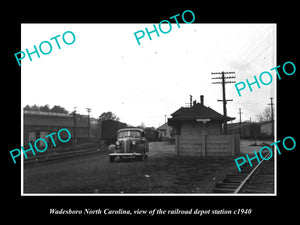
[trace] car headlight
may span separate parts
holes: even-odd
[[[132,141],[132,145],[135,145],[136,143],[136,141]]]

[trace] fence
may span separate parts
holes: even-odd
[[[203,156],[201,157],[210,156],[233,156],[240,153],[240,140],[239,135],[202,135],[201,138],[192,138],[184,137],[177,135],[175,137],[175,147],[177,156],[189,155],[192,156]]]

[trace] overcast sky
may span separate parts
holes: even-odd
[[[103,112],[111,111],[119,117],[121,121],[133,125],[140,125],[142,121],[147,126],[157,127],[163,124],[165,119],[164,114],[168,117],[175,111],[189,102],[189,94],[199,102],[200,95],[204,95],[204,103],[223,115],[222,102],[216,101],[222,98],[222,89],[220,84],[212,84],[212,77],[211,72],[231,71],[235,72],[237,82],[247,80],[254,81],[253,75],[259,76],[262,71],[270,71],[275,78],[275,72],[269,70],[276,66],[276,24],[181,24],[179,29],[175,22],[170,33],[162,34],[158,38],[155,33],[151,33],[152,41],[146,36],[140,40],[141,45],[137,44],[134,34],[137,30],[153,29],[153,24],[22,24],[21,50],[28,48],[29,52],[34,51],[33,45],[39,46],[42,41],[48,41],[52,42],[52,52],[48,55],[41,54],[39,59],[35,53],[31,56],[33,61],[29,60],[28,56],[22,60],[21,72],[22,80],[22,108],[26,105],[60,105],[70,111],[76,106],[79,113],[87,115],[86,108],[92,108],[91,115],[96,118]],[[227,116],[239,118],[238,109],[242,109],[242,120],[256,120],[256,115],[264,111],[270,101],[270,97],[275,97],[275,79],[273,83],[267,86],[261,85],[260,89],[253,85],[253,93],[246,89],[241,92],[243,96],[239,97],[233,84],[226,84],[226,98],[234,100],[227,104]],[[62,49],[58,49],[55,40],[50,40],[53,36],[61,35],[67,31],[72,31],[76,37],[76,41],[71,45],[66,45],[59,36],[58,40]],[[43,45],[45,52],[47,47]]]

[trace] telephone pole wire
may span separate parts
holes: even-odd
[[[73,137],[73,144],[76,144],[76,111],[77,107],[74,107],[73,120],[73,127],[74,125],[73,130],[74,128]]]
[[[88,113],[88,141],[90,141],[90,113],[91,109],[90,108],[86,108]]]
[[[241,121],[242,123],[241,117],[242,111],[241,113],[241,108],[239,108],[239,114],[238,112],[239,116],[239,120],[240,118],[239,123],[239,134],[241,138]]]
[[[274,106],[273,102],[273,98],[272,97],[270,98],[271,102],[270,104],[267,104],[271,106],[271,122],[272,128],[271,132],[273,139],[274,137],[274,113],[273,104]]]
[[[221,71],[223,72],[214,72],[210,73],[213,75],[217,74],[221,74],[223,76],[219,77],[215,77],[211,79],[220,79],[223,81],[219,82],[212,82],[212,84],[222,84],[222,86],[223,100],[217,100],[223,102],[223,113],[224,117],[227,117],[227,109],[226,107],[227,101],[232,101],[234,100],[230,99],[227,100],[226,97],[225,84],[228,83],[235,83],[235,81],[226,81],[226,79],[237,78],[234,76],[226,76],[225,78],[225,74],[233,74],[236,72],[227,72]],[[227,134],[227,121],[225,121],[224,126],[224,134]]]

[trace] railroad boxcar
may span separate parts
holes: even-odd
[[[145,133],[147,140],[152,142],[156,141],[160,141],[160,136],[159,131],[153,128],[145,128],[144,131],[145,129]]]
[[[109,145],[116,142],[117,138],[117,133],[119,129],[126,128],[128,124],[113,120],[102,120],[104,121],[100,121],[100,127],[101,133],[100,137],[103,142],[107,145]]]

